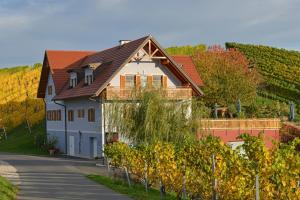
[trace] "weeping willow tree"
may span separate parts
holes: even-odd
[[[201,116],[205,113],[203,109],[201,101],[188,99],[189,100],[171,100],[166,97],[166,92],[162,90],[144,90],[137,93],[135,92],[129,100],[123,101],[117,99],[105,104],[105,111],[107,127],[109,133],[114,133],[116,132],[121,133],[122,137],[134,144],[149,144],[158,141],[162,141],[175,143],[179,143],[188,137],[195,137]]]

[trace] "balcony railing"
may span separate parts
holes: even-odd
[[[139,90],[131,88],[119,88],[121,87],[108,86],[106,89],[106,99],[109,100],[125,100],[136,99],[139,95],[140,94]],[[169,87],[161,90],[163,95],[167,98],[173,100],[181,100],[188,99],[192,97],[192,89],[189,87]],[[155,90],[153,89],[147,88],[146,90]]]

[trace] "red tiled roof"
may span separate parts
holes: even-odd
[[[53,98],[57,100],[86,96],[97,96],[105,88],[109,81],[118,70],[129,61],[134,54],[147,43],[150,38],[157,44],[152,36],[147,36],[133,41],[121,46],[120,45],[99,52],[93,51],[46,51],[45,56],[38,93],[38,98],[44,98],[49,71],[52,73],[57,95]],[[69,77],[68,70],[77,70],[81,74],[83,65],[84,66],[93,63],[102,63],[99,67],[95,69],[95,80],[90,86],[84,86],[84,78],[78,79],[78,84],[75,88],[69,89],[68,81]],[[196,85],[202,85],[202,82],[190,57],[182,56],[181,57],[175,56],[174,60],[183,65],[183,69],[179,69],[179,74],[190,82],[197,93],[203,94]],[[178,65],[174,67],[178,69]]]
[[[204,85],[202,79],[201,79],[199,74],[196,68],[196,67],[193,62],[192,58],[189,56],[177,55],[173,55],[175,56],[171,56],[174,60],[177,63],[182,65],[183,69],[187,74],[198,86],[202,86]]]
[[[97,52],[95,51],[68,51],[52,50],[48,50],[47,49],[46,54],[52,74],[53,78],[53,79],[57,93],[60,92],[63,87],[68,79],[69,75],[67,71],[67,70],[73,66],[78,64],[87,56],[91,54]]]
[[[65,84],[62,90],[54,99],[64,99],[83,96],[91,96],[95,94],[105,83],[121,66],[138,48],[140,46],[145,42],[148,36],[133,41],[126,44],[120,47],[119,45],[109,49],[91,54],[85,57],[79,65],[73,65],[73,68],[81,68],[81,67],[91,63],[95,63],[99,62],[104,63],[99,66],[100,73],[95,77],[95,81],[88,87],[84,87],[84,79],[80,81],[76,87],[70,90],[68,84]]]

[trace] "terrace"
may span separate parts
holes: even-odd
[[[134,99],[140,94],[140,90],[136,90],[131,88],[124,88],[111,86],[107,86],[105,94],[106,100],[116,100],[114,99],[123,100]],[[167,87],[169,88],[162,89],[163,95],[165,95],[167,99],[174,100],[179,100],[190,99],[192,96],[192,89],[189,87]],[[150,89],[152,88],[148,89],[146,90],[152,90]]]

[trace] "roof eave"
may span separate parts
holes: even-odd
[[[61,97],[55,96],[51,99],[54,100],[61,101],[66,100],[78,98],[91,97],[93,97],[93,95],[89,94],[87,95],[83,95],[77,96],[79,95],[76,96],[72,96],[63,98]]]
[[[194,88],[194,89],[197,93],[197,94],[201,96],[204,95],[203,91],[198,87],[196,83],[194,83],[194,82],[183,70],[179,65],[179,64],[176,63],[172,57],[168,55],[168,54],[160,45],[155,39],[153,36],[150,36],[152,40],[158,47],[172,63],[172,64],[176,66],[176,67],[183,76],[191,83]]]

